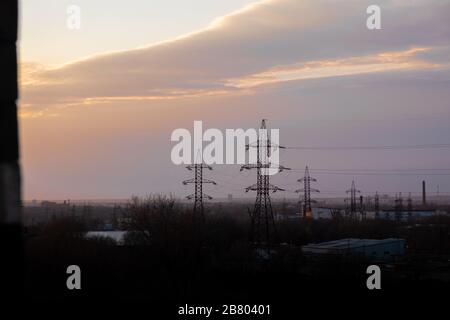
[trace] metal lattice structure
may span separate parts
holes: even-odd
[[[408,197],[407,202],[407,206],[408,216],[409,220],[412,216],[413,207],[412,202],[411,192],[410,191]]]
[[[280,171],[291,169],[275,164],[269,163],[268,159],[272,148],[284,148],[280,146],[272,144],[266,126],[266,120],[263,118],[256,143],[248,144],[247,149],[255,146],[257,153],[256,164],[249,164],[241,166],[241,171],[245,169],[256,169],[257,175],[257,183],[245,188],[245,192],[253,191],[257,192],[256,198],[253,210],[250,214],[252,225],[252,241],[257,244],[267,244],[275,242],[277,237],[273,210],[270,197],[270,192],[285,191],[285,190],[274,185],[270,184],[270,176],[267,170],[276,168]]]
[[[360,204],[359,208],[360,212],[360,216],[361,220],[365,220],[366,218],[366,210],[364,202],[364,198],[361,194],[360,199]]]
[[[356,189],[355,183],[356,182],[352,181],[351,189],[347,190],[346,193],[351,195],[349,199],[345,199],[349,202],[349,207],[347,211],[347,216],[349,216],[351,218],[356,218],[357,208],[357,193],[360,193],[361,191]]]
[[[379,217],[380,212],[379,199],[379,195],[377,191],[374,198],[374,201],[375,217],[377,220],[380,216]]]
[[[299,189],[294,192],[299,193],[303,192],[303,199],[299,201],[303,204],[301,207],[302,213],[302,217],[305,218],[311,218],[312,216],[312,208],[311,203],[316,202],[316,201],[311,199],[311,192],[321,192],[317,189],[311,188],[311,182],[315,182],[318,181],[314,178],[310,176],[309,170],[308,166],[306,166],[304,176],[303,178],[296,180],[299,182],[303,182],[303,188]]]
[[[402,193],[400,192],[397,196],[396,194],[395,205],[395,219],[398,221],[400,221],[402,217],[403,213],[403,202]]]
[[[200,217],[203,221],[204,217],[204,211],[203,200],[204,198],[208,199],[212,199],[212,197],[208,195],[203,193],[203,184],[212,184],[216,185],[216,182],[208,179],[203,179],[203,169],[213,170],[211,166],[201,163],[196,163],[186,167],[189,171],[194,171],[194,178],[183,181],[183,185],[194,184],[194,193],[185,197],[190,200],[194,199],[194,209],[193,207],[194,216],[196,219]]]

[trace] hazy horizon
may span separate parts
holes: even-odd
[[[450,0],[382,0],[377,3],[382,9],[382,29],[371,31],[366,28],[366,9],[370,1],[350,0],[338,4],[330,0],[204,1],[135,1],[135,7],[121,1],[76,1],[81,9],[81,30],[66,29],[66,7],[73,2],[48,0],[38,3],[25,0],[22,6],[22,21],[20,51],[21,96],[19,103],[24,199],[53,199],[128,198],[132,195],[144,196],[153,193],[172,193],[179,197],[192,193],[192,186],[182,186],[181,181],[192,177],[192,172],[170,162],[171,132],[179,128],[193,129],[193,120],[202,120],[205,128],[257,128],[262,118],[268,119],[268,127],[280,129],[280,144],[294,148],[281,151],[281,164],[296,170],[276,174],[271,181],[287,191],[273,196],[294,198],[306,164],[318,181],[312,186],[322,191],[319,197],[344,197],[353,179],[363,194],[386,193],[421,194],[421,180],[427,180],[428,194],[450,195],[450,147],[419,147],[423,145],[450,145],[450,107]],[[256,172],[240,172],[237,165],[216,165],[204,175],[218,182],[217,186],[205,186],[205,192],[215,197],[254,197],[252,193],[244,194],[244,188],[256,182]]]

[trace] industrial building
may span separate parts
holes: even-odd
[[[376,239],[362,239],[348,238],[337,240],[313,244],[309,244],[302,247],[302,252],[306,254],[317,255],[352,255],[364,257],[370,260],[377,261],[392,261],[404,255],[405,240],[401,239],[391,238],[378,240]]]
[[[98,238],[109,239],[113,240],[116,244],[117,245],[124,245],[125,241],[125,238],[127,231],[88,231],[85,235],[86,240],[87,239],[93,239]]]

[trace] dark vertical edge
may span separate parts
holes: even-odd
[[[18,18],[18,0],[1,0],[0,8],[0,81],[2,85],[0,91],[0,211],[0,250],[2,257],[0,264],[0,276],[2,280],[0,287],[2,294],[7,300],[18,301],[23,294],[24,262],[21,217],[21,185],[19,161],[18,125],[17,116],[17,108],[16,103],[18,96],[17,69],[17,56],[16,49]],[[4,307],[9,307],[6,303]]]

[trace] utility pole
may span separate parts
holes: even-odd
[[[253,191],[257,192],[256,198],[253,211],[250,215],[252,228],[251,235],[253,244],[268,244],[276,241],[276,229],[271,201],[269,192],[285,191],[283,189],[271,184],[269,178],[268,169],[278,168],[279,172],[291,169],[275,164],[269,163],[268,159],[271,153],[271,149],[276,148],[284,148],[280,146],[272,144],[266,128],[266,120],[263,118],[256,142],[247,145],[247,149],[255,146],[257,153],[256,164],[248,164],[241,167],[240,171],[254,169],[256,169],[257,177],[257,183],[245,188],[245,192]]]
[[[203,222],[204,218],[204,213],[203,198],[212,199],[212,197],[208,195],[203,193],[203,184],[212,184],[216,185],[216,182],[208,179],[203,179],[203,169],[207,169],[212,170],[211,166],[201,163],[195,163],[186,167],[189,171],[194,171],[194,177],[195,178],[183,181],[183,185],[194,184],[194,193],[185,197],[190,200],[194,198],[194,206],[193,210],[194,214],[194,218],[196,221],[199,217]]]
[[[356,194],[361,192],[361,191],[356,189],[355,183],[356,182],[352,181],[351,189],[350,189],[345,192],[350,194],[350,199],[345,199],[348,201],[350,201],[350,205],[349,212],[347,213],[352,219],[356,217],[356,210],[357,212],[356,203]]]
[[[311,187],[311,182],[315,182],[318,181],[314,178],[310,176],[309,170],[308,166],[306,166],[304,176],[303,178],[296,180],[299,182],[303,182],[304,186],[302,189],[299,189],[294,192],[298,193],[303,192],[303,206],[301,209],[303,214],[303,218],[311,218],[312,216],[312,211],[311,202],[315,202],[316,201],[311,199],[311,192],[320,192],[319,190],[312,188]]]

